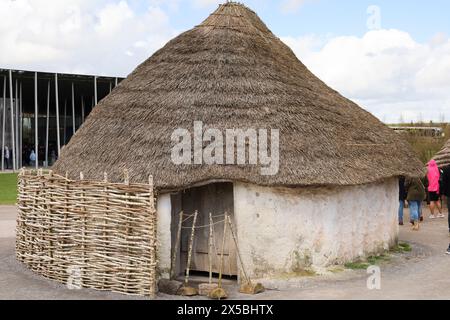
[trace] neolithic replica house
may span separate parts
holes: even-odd
[[[93,110],[85,123],[65,148],[53,169],[54,173],[76,180],[82,171],[86,180],[101,181],[106,171],[109,182],[123,182],[124,170],[128,170],[131,183],[146,183],[152,174],[157,192],[158,269],[162,277],[167,277],[171,264],[171,252],[176,246],[178,217],[182,210],[188,216],[198,211],[197,226],[208,225],[210,212],[216,225],[217,250],[221,249],[220,225],[224,212],[230,214],[237,232],[239,248],[247,272],[254,278],[267,278],[295,274],[307,268],[318,268],[347,261],[384,250],[395,244],[397,239],[398,176],[422,176],[422,165],[408,146],[392,131],[370,114],[329,87],[309,71],[286,45],[269,30],[253,11],[238,3],[223,4],[200,25],[176,37],[141,65]],[[210,145],[200,134],[214,128],[216,142],[220,132],[225,140],[226,129],[254,129],[259,135],[259,157],[256,165],[243,164],[235,165],[227,164],[224,151],[215,150],[216,162],[210,165],[202,161]],[[208,228],[199,228],[195,238],[191,269],[200,272],[208,271]],[[173,162],[174,132],[179,131],[194,135],[193,152],[180,164]],[[178,275],[185,272],[191,219],[183,226],[176,268]],[[225,274],[238,275],[239,268],[235,247],[230,243],[226,249]],[[276,161],[276,130],[279,130],[279,166]],[[254,151],[250,139],[243,146],[249,146],[247,157]],[[262,161],[262,153],[271,159],[272,163]],[[272,172],[263,172],[275,163]],[[263,133],[267,129],[268,141]]]
[[[447,141],[447,142],[441,150],[434,156],[434,161],[435,159],[437,163],[440,168],[447,167],[445,166],[450,166],[450,140]]]

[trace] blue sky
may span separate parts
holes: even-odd
[[[401,119],[408,121],[450,119],[450,18],[450,0],[381,0],[377,1],[351,0],[242,0],[246,5],[253,9],[275,34],[290,47],[301,61],[315,74],[333,88],[371,112],[383,121],[395,122]],[[29,70],[121,76],[126,76],[139,64],[149,57],[171,39],[200,23],[216,8],[221,1],[212,0],[0,0],[0,48],[9,48],[0,52],[0,67]],[[373,19],[376,15],[367,11],[374,4],[380,11],[379,19]]]
[[[298,9],[287,12],[282,11],[283,1],[258,0],[241,1],[254,10],[268,25],[274,33],[280,36],[298,36],[311,33],[319,34],[352,35],[362,36],[367,30],[366,23],[368,15],[367,8],[372,5],[377,5],[381,8],[382,27],[388,29],[392,28],[407,31],[418,41],[426,41],[439,32],[450,33],[450,1],[446,0],[381,0],[377,1],[357,0],[309,0],[301,1]],[[170,13],[170,23],[179,30],[187,30],[204,19],[218,6],[214,3],[202,6],[196,5],[194,1],[180,1],[175,8],[172,1],[159,1],[164,9]],[[142,10],[146,5],[146,1],[135,1],[134,5]]]

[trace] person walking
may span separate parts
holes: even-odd
[[[410,212],[410,219],[413,224],[413,231],[419,231],[420,207],[426,196],[425,188],[423,184],[419,178],[408,178],[405,182],[405,188],[407,195],[407,199],[409,204]]]
[[[34,150],[32,150],[30,156],[30,166],[35,167],[36,163],[36,155]]]
[[[5,146],[4,150],[4,154],[5,164],[6,169],[9,169],[10,167],[10,152],[8,146]]]
[[[441,184],[441,189],[442,187],[441,194],[442,194],[446,196],[448,211],[448,220],[449,234],[450,232],[450,165],[447,166],[442,169]]]
[[[439,213],[437,216],[438,218],[442,218],[446,217],[442,213],[442,208],[441,203],[439,198],[440,196],[440,171],[435,160],[431,160],[428,164],[427,176],[428,182],[428,186],[430,205],[430,219],[436,219],[435,212],[436,207]]]
[[[405,186],[405,177],[403,176],[402,175],[399,179],[399,204],[398,213],[399,225],[404,225],[403,219],[405,202],[407,196]]]

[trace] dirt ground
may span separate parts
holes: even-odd
[[[450,299],[450,256],[444,253],[450,241],[447,219],[431,220],[425,220],[419,232],[413,232],[408,224],[400,228],[400,241],[409,243],[412,247],[412,252],[392,254],[389,260],[381,264],[381,290],[369,290],[366,285],[368,276],[365,270],[344,270],[323,275],[274,282],[266,292],[255,296],[238,294],[236,286],[228,285],[227,289],[231,299],[338,299]],[[120,299],[144,299],[140,297],[134,297],[85,289],[81,290],[70,290],[65,286],[48,280],[31,272],[15,260],[14,251],[15,242],[14,235],[16,211],[15,207],[7,206],[0,206],[0,299],[50,299],[66,299],[70,300],[99,299],[115,300]],[[157,299],[182,299],[182,298],[159,294]],[[427,209],[423,212],[428,216]],[[200,296],[196,299],[205,299]]]

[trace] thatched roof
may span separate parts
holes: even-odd
[[[364,184],[402,175],[421,175],[423,166],[406,143],[394,132],[370,114],[326,85],[309,71],[297,58],[290,48],[272,33],[253,11],[240,4],[228,3],[221,6],[200,25],[176,37],[142,64],[93,110],[85,123],[63,150],[54,168],[56,172],[77,178],[81,170],[86,178],[102,179],[104,171],[112,181],[122,181],[124,169],[128,169],[133,182],[146,182],[149,174],[154,174],[155,184],[160,190],[181,189],[210,180],[240,181],[269,186],[348,185]],[[261,176],[260,167],[251,166],[207,165],[177,166],[171,162],[171,135],[176,128],[192,129],[194,121],[202,121],[209,127],[224,129],[231,128],[280,129],[280,170],[276,176]]]
[[[437,163],[440,168],[447,167],[445,166],[450,166],[450,140],[447,141],[447,142],[441,150],[435,155],[433,159],[436,160]]]

